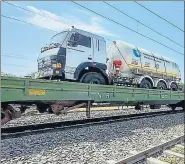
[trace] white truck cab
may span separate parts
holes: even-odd
[[[49,46],[43,47],[39,56],[38,61],[38,74],[39,78],[54,79],[62,79],[79,81],[83,81],[82,76],[85,77],[84,75],[91,69],[91,72],[98,72],[99,75],[95,75],[95,77],[103,76],[105,79],[106,74],[105,72],[107,68],[106,65],[106,43],[103,37],[81,30],[72,27],[70,30],[61,32],[53,36],[51,39]],[[102,77],[99,79],[94,79],[93,83],[100,83]],[[108,82],[107,79],[103,83]],[[91,73],[91,77],[93,76]]]

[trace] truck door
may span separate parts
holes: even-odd
[[[67,46],[66,57],[66,61],[65,74],[67,79],[73,79],[74,77],[74,73],[76,69],[78,66],[79,65],[84,62],[92,62],[93,60],[93,52],[92,39],[90,36],[86,36],[82,34],[75,32],[74,34],[73,32],[68,42]]]
[[[93,38],[93,47],[94,45],[93,52],[94,50],[93,56],[94,62],[96,62],[106,64],[106,54],[107,56],[106,51],[106,44],[104,40],[96,39],[98,38]]]

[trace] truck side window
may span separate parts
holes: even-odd
[[[79,34],[78,45],[84,46],[90,48],[91,48],[91,37],[87,37],[83,35]]]
[[[73,33],[70,38],[68,42],[68,46],[75,47],[78,45],[78,34],[77,33]]]

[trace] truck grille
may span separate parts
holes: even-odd
[[[51,68],[52,67],[52,63],[50,59],[41,59],[38,63],[38,69],[42,69],[48,67],[46,68]]]

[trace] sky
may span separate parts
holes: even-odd
[[[8,19],[1,16],[1,71],[4,72],[14,74],[19,76],[23,76],[31,72],[37,71],[37,61],[41,48],[48,43],[51,37],[55,34],[68,28],[73,25],[77,28],[84,30],[103,36],[106,40],[106,44],[107,48],[111,44],[112,40],[122,40],[129,43],[172,59],[176,61],[180,68],[182,79],[184,82],[184,33],[161,19],[152,14],[137,4],[133,1],[120,2],[106,1],[127,14],[159,32],[183,46],[182,47],[174,43],[150,30],[128,17],[117,11],[101,1],[97,2],[90,1],[86,2],[80,1],[76,2],[100,14],[116,21],[155,40],[156,40],[181,53],[179,54],[163,46],[137,34],[121,26],[107,20],[69,1],[35,1],[11,2],[10,3],[24,8],[30,11],[26,11],[19,8],[3,2],[1,4],[1,14],[3,15],[31,23],[29,25],[22,22]],[[151,1],[146,2],[142,1],[140,3],[179,27],[184,30],[184,2],[178,1]],[[45,17],[50,17],[50,19]]]

